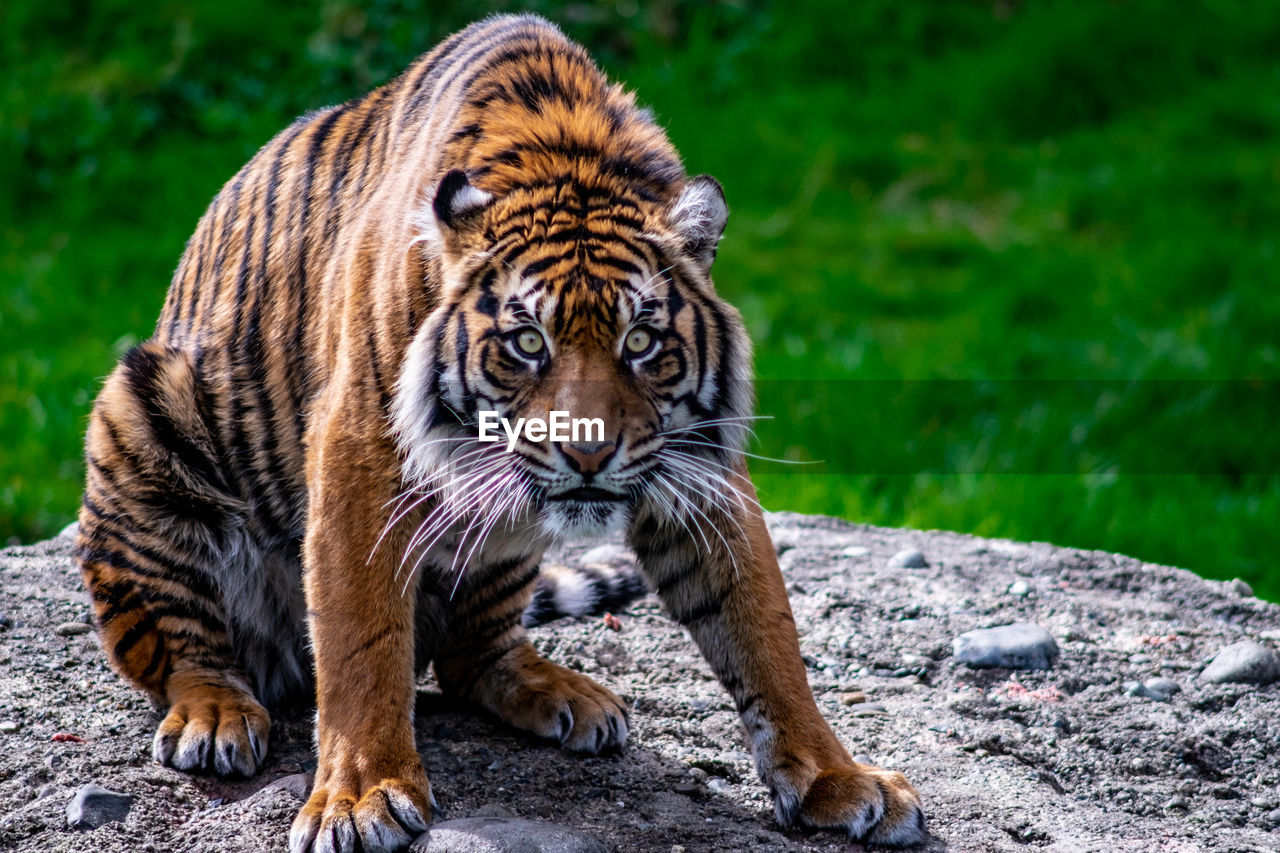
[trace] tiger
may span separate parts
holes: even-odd
[[[779,565],[743,456],[754,404],[751,345],[738,311],[717,295],[709,273],[729,216],[721,185],[711,176],[690,176],[656,119],[552,23],[532,15],[500,15],[463,28],[371,94],[302,116],[263,147],[217,194],[185,247],[152,336],[125,354],[96,396],[86,435],[87,474],[75,552],[103,646],[114,669],[152,698],[163,715],[152,744],[156,761],[186,771],[250,777],[265,761],[273,708],[314,698],[316,767],[311,791],[288,831],[290,851],[399,851],[428,827],[436,801],[414,742],[414,685],[431,671],[441,691],[514,727],[588,755],[621,749],[629,738],[630,712],[611,690],[536,653],[526,629],[544,552],[556,542],[619,533],[672,618],[685,627],[733,702],[779,825],[827,828],[883,845],[909,846],[927,838],[920,795],[901,773],[855,762],[821,715],[810,689]],[[511,446],[479,440],[481,417],[543,418],[558,410],[604,428],[562,441],[524,431]]]

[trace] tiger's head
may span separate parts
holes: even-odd
[[[664,200],[590,189],[571,181],[516,189],[498,198],[470,182],[465,173],[453,170],[441,180],[420,229],[438,292],[436,306],[417,332],[404,360],[393,406],[393,422],[407,481],[434,495],[444,524],[480,517],[479,525],[531,523],[550,539],[596,535],[625,527],[643,501],[660,516],[706,517],[704,507],[724,503],[745,437],[752,404],[750,343],[736,310],[717,297],[708,274],[728,215],[720,184],[706,176],[686,180]],[[533,419],[549,422],[560,412],[568,441],[525,429],[510,440],[507,429],[497,429],[497,441],[481,441],[481,420],[528,426]]]

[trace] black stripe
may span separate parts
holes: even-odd
[[[188,468],[199,474],[211,484],[226,489],[226,484],[214,461],[186,434],[179,430],[172,417],[160,407],[169,402],[182,403],[186,401],[169,401],[164,399],[164,391],[159,387],[160,373],[159,359],[142,347],[135,347],[122,358],[126,379],[140,408],[146,416],[152,433],[165,450]],[[175,353],[171,358],[183,356]]]
[[[488,610],[520,592],[538,577],[539,567],[535,564],[522,573],[515,574],[509,570],[502,583],[496,586],[485,585],[483,593],[467,599],[460,604],[455,614],[454,624],[466,624],[465,621],[474,615]],[[524,560],[515,561],[514,569]]]
[[[123,658],[137,643],[150,634],[158,632],[155,622],[148,613],[143,613],[135,624],[125,631],[111,649],[113,655],[117,658]],[[161,638],[157,635],[156,640],[157,647],[163,645]]]
[[[346,106],[333,107],[314,127],[302,175],[301,187],[295,197],[300,203],[295,233],[291,234],[300,245],[296,268],[296,314],[293,337],[285,355],[289,369],[286,384],[297,396],[294,401],[295,433],[300,436],[305,435],[305,407],[302,402],[309,373],[305,368],[304,332],[307,328],[309,259],[311,223],[310,219],[311,193],[319,154],[339,117],[345,112]],[[290,229],[295,228],[291,208]]]
[[[656,583],[656,590],[660,596],[666,596],[680,583],[692,576],[700,569],[700,564],[695,562],[691,562],[678,569],[674,572]]]
[[[673,614],[677,621],[683,625],[687,625],[696,621],[712,617],[718,617],[723,607],[723,597],[712,600],[706,601],[700,603],[684,613],[680,614]]]

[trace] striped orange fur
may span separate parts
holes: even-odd
[[[543,550],[562,537],[621,530],[674,618],[686,625],[735,702],[779,821],[834,828],[880,843],[911,844],[925,837],[918,795],[900,774],[854,763],[821,717],[809,691],[783,583],[741,454],[752,405],[750,346],[737,312],[717,296],[708,275],[728,212],[715,180],[689,177],[661,128],[551,24],[532,16],[494,16],[456,34],[370,95],[302,117],[266,145],[217,195],[188,243],[152,338],[126,355],[98,396],[87,436],[88,475],[76,551],[112,665],[169,710],[155,737],[156,759],[183,769],[252,774],[266,755],[271,706],[315,692],[319,764],[313,792],[291,828],[291,850],[400,850],[431,816],[431,790],[413,743],[414,670],[433,665],[442,687],[513,725],[591,753],[624,745],[630,722],[622,702],[603,686],[537,656],[524,631]],[[602,435],[559,443],[526,434],[512,448],[477,441],[480,412],[531,418],[559,410],[601,422]],[[589,607],[600,589],[640,593],[640,586],[599,576],[540,596],[535,622],[554,600]]]

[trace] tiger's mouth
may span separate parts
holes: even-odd
[[[596,487],[582,486],[552,495],[548,495],[547,500],[552,501],[571,501],[585,503],[621,502],[628,500],[625,494]]]

